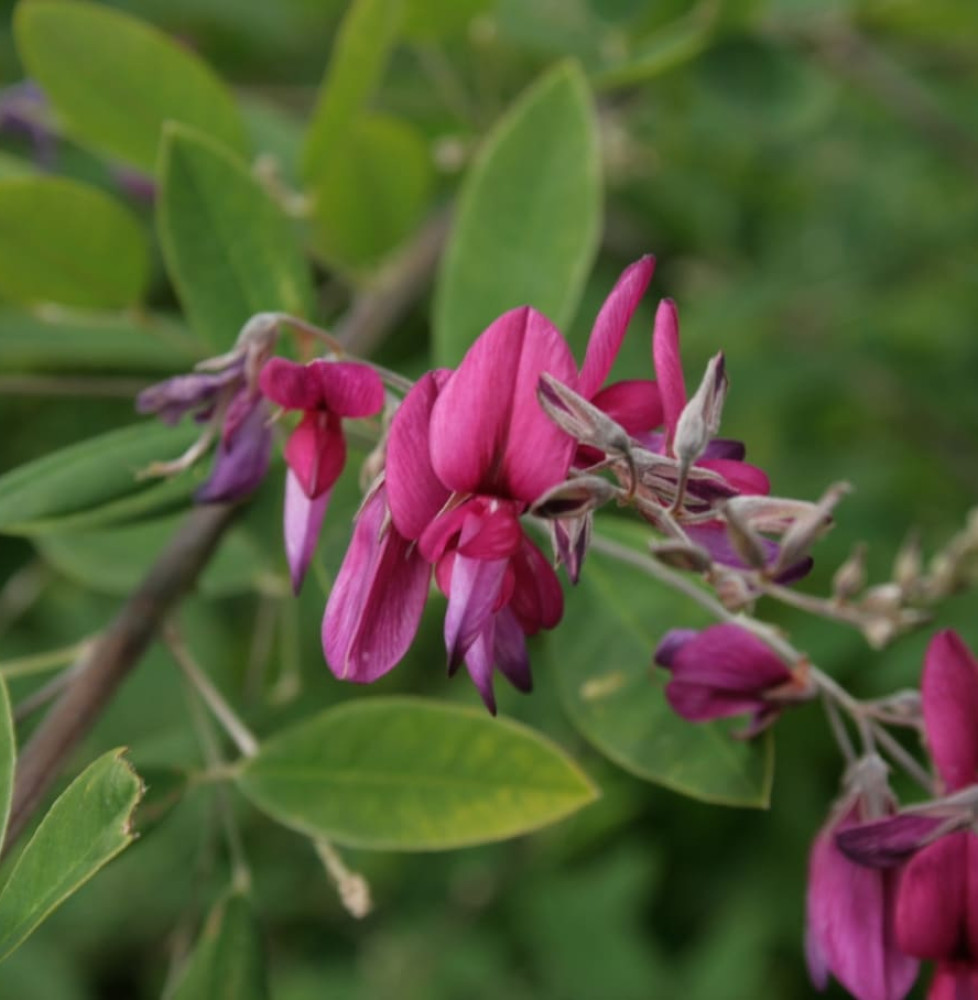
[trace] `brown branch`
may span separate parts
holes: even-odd
[[[347,316],[334,330],[335,336],[349,353],[365,357],[370,355],[388,330],[427,289],[447,239],[450,223],[450,213],[446,210],[431,219],[402,253],[394,258],[373,284],[355,299]]]
[[[134,594],[128,599],[111,625],[98,638],[79,663],[71,669],[68,683],[24,749],[18,761],[10,820],[3,851],[9,851],[76,747],[109,702],[116,689],[137,663],[166,617],[192,585],[216,549],[220,539],[234,517],[235,508],[228,505],[210,505],[194,508]],[[366,356],[429,285],[448,232],[448,216],[446,212],[428,223],[382,276],[375,287],[358,297],[338,332],[350,351]]]
[[[4,851],[10,849],[73,750],[109,702],[119,684],[139,660],[167,613],[191,587],[236,513],[233,505],[202,505],[191,512],[136,591],[130,596],[117,616],[89,650],[75,676],[30,739],[18,761],[11,814]]]

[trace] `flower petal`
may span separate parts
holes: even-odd
[[[523,693],[529,693],[533,686],[529,660],[524,633],[518,621],[510,608],[506,607],[498,612],[495,619],[494,651],[496,665],[513,686]]]
[[[706,469],[718,473],[733,487],[741,494],[752,495],[767,495],[770,491],[770,482],[766,473],[759,468],[748,463],[736,460],[721,458],[701,459],[696,463],[697,467]]]
[[[398,531],[407,538],[417,540],[446,504],[451,492],[437,478],[431,464],[429,445],[429,428],[432,410],[440,389],[450,374],[446,369],[426,373],[408,393],[397,410],[391,423],[386,456],[386,482],[392,518]]]
[[[550,563],[537,547],[524,536],[520,549],[512,558],[512,566],[515,576],[515,585],[509,606],[512,610],[525,634],[532,635],[542,628],[554,628],[559,622],[563,613],[563,595],[559,579]]]
[[[927,995],[927,1000],[978,1000],[978,968],[975,964],[966,962],[955,962],[953,963],[940,963],[931,982]]]
[[[905,813],[851,826],[837,836],[838,847],[850,859],[865,866],[877,868],[888,868],[901,864],[909,856],[930,843],[936,832],[946,825],[947,820],[942,817]]]
[[[384,490],[380,488],[366,503],[359,514],[350,544],[326,606],[322,630],[323,647],[327,662],[336,677],[368,684],[392,669],[407,651],[416,633],[429,589],[430,567],[412,543],[386,523],[387,508]]]
[[[900,947],[907,953],[925,959],[951,959],[963,957],[962,951],[968,947],[966,922],[968,886],[968,841],[975,836],[968,832],[959,832],[938,840],[915,855],[901,871],[896,912],[896,930]]]
[[[590,335],[584,362],[581,369],[578,390],[583,397],[591,399],[608,377],[632,317],[651,280],[655,265],[655,258],[648,254],[630,265],[622,274],[602,306]]]
[[[495,621],[490,618],[483,631],[471,645],[465,657],[466,668],[484,703],[491,714],[495,716],[497,711],[493,688],[494,646]]]
[[[269,400],[287,409],[312,410],[320,407],[321,398],[319,380],[307,365],[297,363],[275,356],[265,363],[258,378],[261,391]]]
[[[917,975],[918,963],[899,951],[894,941],[892,900],[894,874],[862,867],[847,859],[835,846],[835,833],[856,820],[856,809],[852,808],[841,820],[830,820],[815,840],[810,857],[807,908],[807,933],[814,943],[809,949],[857,1000],[900,1000],[909,992]],[[817,986],[825,968],[816,961],[812,973]]]
[[[938,771],[948,790],[953,792],[978,780],[978,663],[958,635],[953,630],[945,630],[935,635],[927,649],[921,687],[925,727],[929,749]]]
[[[306,412],[301,421],[290,436],[285,448],[285,458],[291,470],[308,497],[315,498],[332,488],[342,471],[346,460],[346,444],[339,418],[330,412],[313,410]]]
[[[240,425],[230,442],[221,442],[218,447],[209,479],[196,493],[195,498],[198,502],[228,502],[240,499],[253,491],[259,484],[267,471],[272,443],[271,429],[267,425],[267,413],[263,401],[258,397],[250,413]]]
[[[432,412],[430,445],[432,465],[439,479],[452,491],[492,495],[530,503],[566,477],[575,443],[547,417],[535,396],[540,375],[546,372],[573,388],[577,375],[572,355],[560,332],[540,313],[525,306],[502,315],[479,337],[440,393]]]
[[[665,299],[660,304],[656,313],[652,346],[655,371],[661,394],[666,432],[667,450],[671,449],[672,439],[679,419],[687,400],[679,350],[679,332],[678,315],[674,302],[670,299]]]
[[[209,405],[221,390],[242,378],[242,365],[237,365],[218,373],[194,373],[176,376],[150,386],[138,394],[135,407],[140,414],[155,413],[166,423],[175,425],[188,411]]]
[[[375,370],[362,363],[337,361],[313,360],[308,366],[318,381],[321,401],[320,405],[341,417],[360,418],[376,415],[384,408],[385,390],[382,380]]]
[[[450,673],[457,669],[475,640],[483,633],[487,624],[491,621],[506,574],[508,559],[491,560],[471,558],[458,554],[453,561],[444,626],[444,634]]]
[[[284,511],[284,537],[286,554],[294,593],[298,594],[315,549],[331,494],[329,489],[313,499],[309,499],[291,469],[286,476]]]
[[[614,383],[601,390],[591,399],[592,403],[604,412],[633,436],[649,432],[663,423],[663,408],[658,384],[651,380],[626,380]]]
[[[725,623],[708,627],[692,639],[684,643],[672,654],[670,666],[674,680],[686,683],[704,684],[732,695],[757,693],[791,681],[793,676],[787,666],[758,638],[737,625]]]
[[[654,662],[663,667],[670,668],[676,655],[680,649],[699,634],[697,630],[691,629],[672,629],[666,633],[660,642],[654,654]]]

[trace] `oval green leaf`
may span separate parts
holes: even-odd
[[[137,586],[178,529],[184,514],[179,514],[104,530],[46,534],[34,540],[45,560],[70,579],[99,592],[118,595],[128,594]],[[274,576],[259,546],[248,533],[236,527],[226,534],[219,549],[201,574],[197,586],[202,594],[212,598],[262,589]],[[285,590],[285,581],[276,579],[272,586],[279,591]]]
[[[501,313],[526,303],[540,310],[560,326],[572,317],[597,248],[601,218],[601,187],[596,113],[584,77],[575,64],[565,63],[554,69],[527,91],[492,131],[463,184],[454,226],[438,278],[434,318],[435,359],[438,365],[455,366],[480,332]]]
[[[169,373],[190,368],[202,357],[200,343],[176,323],[160,317],[136,317],[114,314],[60,313],[55,317],[42,316],[16,309],[0,309],[0,370],[7,372],[64,371],[75,373],[85,371],[102,373],[110,371]]]
[[[309,272],[296,233],[287,217],[240,161],[207,137],[178,125],[166,128],[162,150],[160,177],[161,189],[157,210],[158,225],[166,266],[193,327],[204,338],[221,349],[231,345],[245,322],[257,312],[281,311],[301,316],[310,314],[313,296]]]
[[[4,842],[12,799],[16,758],[16,736],[9,694],[5,680],[0,675],[0,845]]]
[[[123,758],[123,749],[117,749],[103,755],[82,772],[56,801],[19,857],[0,895],[0,961],[8,955],[54,910],[134,840],[129,822],[142,794],[142,784],[137,774]]]
[[[114,520],[145,513],[159,503],[167,505],[188,494],[197,481],[185,474],[169,484],[137,480],[137,474],[154,461],[175,458],[199,436],[200,428],[190,423],[171,428],[153,420],[141,423],[94,437],[51,453],[0,476],[0,533],[25,534],[52,528],[54,520],[126,501],[123,511],[115,513]]]
[[[340,25],[303,147],[301,164],[304,181],[315,190],[320,188],[319,179],[332,159],[343,155],[347,137],[359,113],[380,81],[398,32],[401,14],[401,0],[354,0]]]
[[[652,654],[659,640],[669,628],[704,625],[709,622],[688,602],[635,569],[591,550],[579,585],[567,594],[564,621],[546,639],[544,654],[559,684],[562,700],[575,727],[600,751],[628,772],[701,801],[733,806],[767,808],[773,774],[773,745],[770,732],[748,743],[729,736],[736,724],[692,724],[674,714],[664,697],[666,673],[652,666]],[[628,532],[632,546],[641,552],[647,542],[647,532]]]
[[[128,209],[96,189],[68,179],[37,175],[0,179],[0,296],[19,303],[50,303],[81,307],[123,307],[140,299],[149,274],[149,246],[145,231]]]
[[[29,75],[41,85],[67,130],[82,143],[151,172],[155,166],[162,128],[168,120],[188,123],[237,151],[245,151],[245,129],[230,92],[212,70],[187,47],[139,20],[99,4],[70,0],[31,0],[18,5],[14,25],[18,48]]]
[[[269,996],[262,938],[248,900],[242,893],[230,892],[217,903],[209,915],[184,973],[169,1000],[265,1000]]]
[[[353,270],[365,269],[375,264],[407,236],[422,216],[428,200],[433,175],[427,144],[414,128],[396,119],[374,114],[357,120],[348,135],[342,156],[335,156],[326,161],[313,189],[316,247],[326,259],[342,267]]]
[[[491,842],[519,835],[557,821],[593,801],[597,793],[590,781],[559,748],[520,724],[487,716],[483,711],[407,698],[373,698],[344,704],[286,730],[263,743],[258,755],[246,762],[237,780],[243,793],[272,818],[303,833],[353,847],[412,851],[446,849]]]

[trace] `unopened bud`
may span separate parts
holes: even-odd
[[[713,582],[716,595],[718,599],[728,611],[735,612],[743,610],[753,603],[757,595],[742,575],[731,572],[723,572],[717,574]]]
[[[589,512],[582,516],[550,521],[551,535],[557,563],[564,565],[569,578],[574,585],[578,583],[583,562],[590,544],[593,522],[593,514]]]
[[[834,484],[828,488],[811,512],[795,521],[785,533],[782,539],[780,553],[776,568],[779,571],[792,566],[809,553],[812,546],[831,527],[833,510],[838,503],[851,489],[850,484],[842,482]]]
[[[862,624],[862,632],[869,646],[875,650],[881,650],[894,639],[898,631],[896,624],[892,619],[882,616],[869,618]]]
[[[605,479],[598,476],[579,476],[566,481],[552,488],[535,501],[531,508],[531,514],[547,519],[559,519],[582,516],[612,500],[617,494],[617,488]]]
[[[733,509],[740,520],[756,531],[782,534],[795,522],[816,510],[816,505],[810,502],[777,497],[754,495],[738,495],[728,500],[725,505],[725,510]]]
[[[702,454],[719,429],[723,405],[728,385],[722,351],[710,360],[700,386],[684,408],[677,423],[673,446],[677,457],[684,466],[692,465]]]
[[[922,551],[919,536],[914,532],[906,540],[898,552],[894,561],[893,572],[893,578],[905,594],[914,591],[920,579],[922,571]]]
[[[838,602],[846,602],[861,592],[866,584],[866,544],[861,542],[855,545],[849,557],[837,570],[833,577],[832,584],[832,595]]]
[[[751,567],[755,569],[763,569],[767,560],[767,556],[762,539],[740,515],[735,507],[731,507],[728,502],[723,509],[726,525],[726,533],[738,555]]]
[[[902,602],[902,591],[897,584],[890,582],[877,585],[869,589],[860,602],[860,608],[865,611],[880,614],[894,614],[900,609]]]
[[[630,457],[631,450],[630,437],[624,429],[605,413],[548,373],[542,373],[537,388],[537,396],[545,412],[559,427],[582,444],[594,447],[607,454]]]
[[[701,573],[710,570],[712,563],[709,553],[700,546],[680,541],[667,541],[650,545],[650,550],[654,558],[673,568],[688,571]]]

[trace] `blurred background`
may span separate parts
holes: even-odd
[[[482,134],[541,71],[564,56],[577,58],[595,83],[600,112],[606,214],[600,255],[572,328],[579,353],[600,304],[624,265],[648,251],[659,259],[655,280],[618,365],[623,375],[646,375],[653,305],[669,294],[679,305],[687,378],[694,380],[713,351],[725,349],[731,382],[723,434],[743,440],[780,495],[814,499],[834,480],[854,483],[805,588],[824,593],[833,570],[857,540],[868,541],[870,573],[882,579],[907,532],[917,528],[928,552],[948,541],[978,497],[978,5],[949,0],[418,0],[375,104],[421,131],[429,157],[426,213],[450,200]],[[343,912],[309,844],[241,806],[275,1000],[460,1000],[501,997],[543,1000],[792,1000],[813,995],[802,960],[806,852],[836,792],[841,762],[815,706],[796,712],[779,725],[771,811],[706,806],[631,777],[609,763],[574,733],[538,643],[533,697],[500,690],[502,711],[546,732],[571,751],[605,791],[600,802],[555,828],[500,846],[435,855],[348,854],[373,885],[376,912],[360,923]],[[227,875],[209,796],[199,789],[51,919],[0,970],[0,996],[29,1000],[156,998]],[[135,0],[120,5],[186,42],[208,60],[246,102],[250,127],[287,182],[345,4],[336,0]],[[183,619],[198,655],[227,691],[236,691],[258,732],[352,695],[327,673],[319,649],[322,574],[295,604],[256,570],[250,590],[190,600]],[[95,631],[112,614],[130,579],[49,546],[3,537],[0,556],[0,661],[68,646]],[[29,356],[10,316],[0,311],[0,471],[134,418],[127,399],[32,390],[20,377],[102,370],[80,350],[64,371]],[[130,743],[138,767],[197,757],[180,680],[165,652],[156,649],[125,686],[83,753]],[[883,654],[871,653],[855,632],[768,607],[821,666],[863,695],[915,684],[927,635],[910,636]],[[0,175],[23,160],[112,187],[106,167],[62,137],[33,137],[8,122],[0,138]],[[468,682],[445,683],[437,605],[408,661],[377,687],[477,702]],[[427,354],[430,306],[424,301],[381,348],[381,361],[408,371],[420,370]],[[248,517],[259,560],[280,580],[278,486],[264,488]],[[335,319],[369,274],[322,269],[322,316]],[[978,645],[974,596],[948,603],[938,619]],[[681,608],[649,590],[647,615],[656,634],[683,623]],[[9,88],[22,79],[7,17],[0,39],[0,83]],[[345,543],[345,524],[331,517],[321,564],[335,572]],[[118,375],[147,382],[183,365],[135,359]],[[160,269],[151,305],[164,312],[176,306]],[[41,680],[14,680],[15,700]]]

